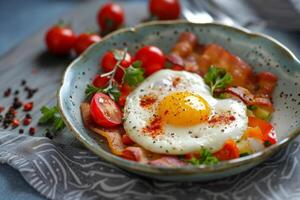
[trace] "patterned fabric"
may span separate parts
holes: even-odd
[[[295,141],[286,148],[278,153],[266,162],[253,169],[238,175],[216,181],[201,183],[174,183],[157,181],[144,178],[124,171],[110,164],[105,162],[86,149],[75,148],[70,146],[59,145],[46,138],[17,135],[10,133],[1,133],[0,140],[0,162],[8,164],[18,170],[29,184],[43,195],[50,199],[61,200],[70,200],[85,199],[89,200],[98,199],[114,199],[118,200],[153,199],[171,200],[180,199],[216,199],[220,200],[231,199],[287,199],[291,200],[300,198],[300,169],[299,165],[300,153],[300,145],[298,141]]]

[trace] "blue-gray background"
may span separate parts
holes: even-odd
[[[31,35],[42,27],[44,27],[48,24],[54,23],[58,20],[58,16],[60,16],[67,12],[83,1],[89,1],[87,0],[28,0],[24,1],[20,0],[0,0],[0,56],[6,53],[20,42]],[[20,174],[6,165],[0,165],[0,199],[7,200],[29,199],[31,200],[44,199],[23,180]],[[300,39],[299,32],[285,32],[268,29],[266,32],[279,40],[289,47],[296,55],[299,59],[300,51]]]

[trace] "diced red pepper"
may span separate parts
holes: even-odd
[[[255,117],[251,117],[251,115],[248,119],[248,125],[251,127],[259,127],[261,129],[263,136],[263,142],[270,142],[268,143],[273,144],[277,143],[277,140],[275,131],[272,125],[266,121]]]
[[[226,141],[226,142],[222,148],[222,149],[212,154],[220,160],[228,160],[236,158],[240,157],[239,156],[239,150],[234,140],[230,139]]]

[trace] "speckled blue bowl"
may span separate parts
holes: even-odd
[[[274,153],[294,139],[300,132],[300,123],[299,119],[300,107],[300,63],[292,53],[285,47],[277,41],[267,36],[215,23],[199,24],[195,24],[184,21],[174,21],[170,22],[153,22],[142,24],[134,28],[124,29],[113,33],[107,36],[100,42],[92,46],[71,64],[67,69],[64,75],[62,85],[58,93],[58,103],[60,110],[65,122],[75,136],[79,140],[89,149],[107,161],[131,172],[150,177],[164,180],[177,181],[203,181],[216,179],[232,175],[246,170],[260,163],[268,158]],[[202,165],[197,167],[193,166],[174,168],[160,168],[125,160],[110,153],[107,146],[102,137],[87,130],[83,125],[80,112],[80,103],[84,101],[84,91],[86,86],[99,71],[98,63],[102,55],[108,50],[127,47],[133,53],[143,45],[158,45],[164,52],[168,52],[177,39],[179,34],[185,31],[190,31],[196,34],[202,43],[216,43],[221,45],[231,52],[239,56],[250,64],[257,71],[267,70],[273,72],[279,77],[279,81],[273,97],[276,110],[273,116],[272,121],[278,134],[279,142],[275,145],[273,145],[260,152],[244,157],[224,162],[211,166]]]

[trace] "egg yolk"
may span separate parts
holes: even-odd
[[[167,96],[159,103],[158,110],[158,114],[166,123],[179,126],[189,126],[198,124],[202,122],[208,121],[209,116],[210,112],[210,108],[206,100],[200,96],[189,92],[174,92]]]

